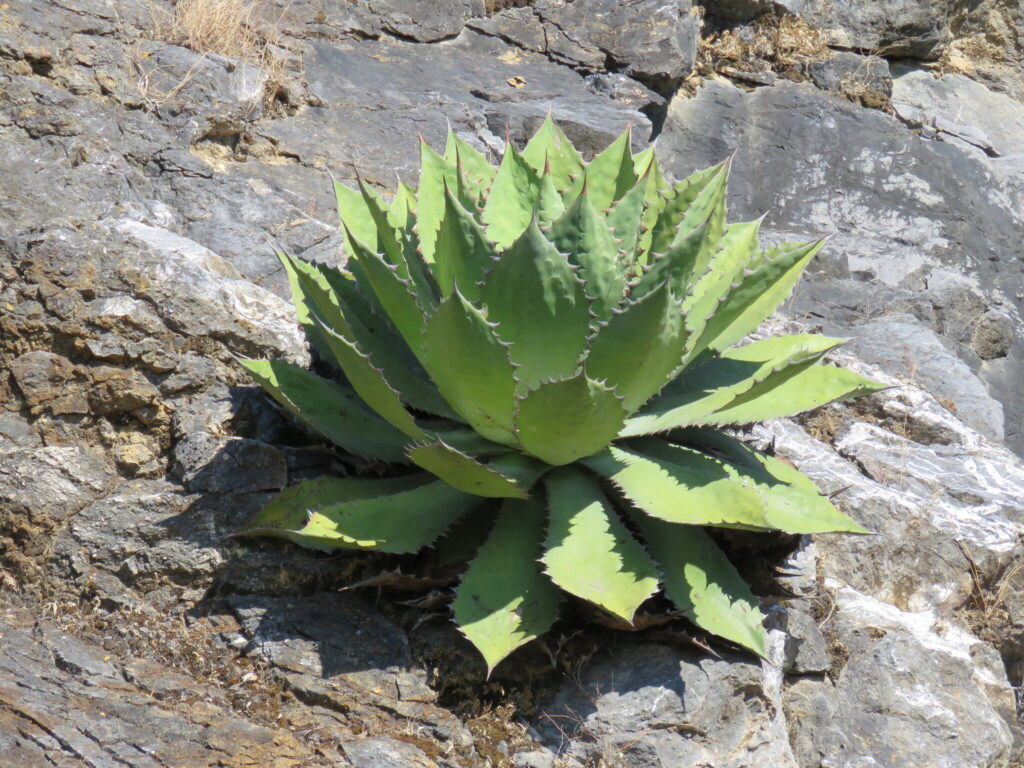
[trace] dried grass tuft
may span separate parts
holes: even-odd
[[[773,72],[794,80],[806,80],[804,69],[809,62],[827,58],[831,55],[824,33],[808,26],[802,18],[792,15],[779,17],[763,16],[747,26],[715,33],[701,39],[700,44],[703,63],[709,74],[724,67],[753,72]]]
[[[171,12],[155,8],[152,37],[202,53],[211,53],[257,66],[267,75],[266,98],[271,101],[287,78],[288,59],[279,27],[280,18],[271,18],[260,2],[252,0],[177,0]]]

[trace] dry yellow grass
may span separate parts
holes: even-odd
[[[257,66],[267,74],[266,94],[269,101],[285,80],[288,61],[282,42],[277,18],[272,17],[258,0],[177,0],[171,11],[154,8],[152,37],[188,48],[199,53],[212,53]]]
[[[762,17],[743,30],[732,29],[710,35],[701,39],[700,51],[705,64],[712,71],[724,66],[755,72],[770,71],[794,79],[804,79],[803,66],[811,61],[827,58],[830,54],[825,35],[819,30],[811,29],[800,17],[788,15],[780,18],[768,16]]]

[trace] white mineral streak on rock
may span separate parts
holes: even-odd
[[[226,320],[233,320],[265,330],[272,344],[282,355],[299,364],[309,361],[305,341],[297,323],[293,306],[289,302],[241,277],[234,268],[214,252],[189,239],[160,228],[129,219],[119,219],[112,223],[116,229],[148,245],[156,258],[145,266],[151,279],[175,286],[175,293],[205,304]]]

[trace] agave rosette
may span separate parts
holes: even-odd
[[[320,478],[286,489],[246,526],[242,533],[279,536],[307,547],[409,553],[433,545],[464,553],[469,562],[453,603],[454,620],[492,668],[512,650],[545,632],[555,622],[563,593],[572,594],[627,622],[660,587],[681,613],[709,632],[763,654],[762,616],[755,596],[703,527],[708,526],[801,533],[864,532],[798,471],[715,428],[786,416],[879,389],[880,385],[821,359],[843,340],[807,333],[742,343],[785,299],[822,243],[789,243],[761,250],[757,222],[725,223],[727,161],[674,184],[665,180],[651,150],[632,155],[628,130],[587,164],[549,117],[521,153],[509,144],[498,167],[453,133],[442,157],[423,142],[419,190],[401,185],[389,204],[360,181],[358,190],[335,185],[348,257],[345,271],[283,256],[299,318],[313,344],[343,375],[332,381],[283,361],[249,360],[243,364],[284,408],[348,452],[396,464],[393,478]]]

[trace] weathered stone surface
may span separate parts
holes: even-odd
[[[508,9],[484,21],[472,22],[471,27],[513,42],[527,49],[542,53],[551,58],[591,72],[617,71],[658,88],[671,87],[691,71],[696,55],[699,18],[692,13],[689,1],[664,3],[653,0],[625,3],[614,0],[542,0],[523,8]]]
[[[1014,230],[1022,225],[1020,187],[998,174],[983,155],[915,135],[893,118],[820,93],[807,86],[787,83],[746,92],[724,82],[708,82],[691,98],[674,99],[657,143],[664,161],[678,177],[710,164],[737,150],[731,181],[732,213],[741,218],[753,218],[767,211],[766,228],[780,231],[779,240],[834,233],[818,267],[872,283],[857,295],[851,290],[836,296],[829,280],[822,281],[819,305],[800,304],[802,311],[829,318],[847,308],[854,310],[842,334],[862,320],[888,311],[887,306],[877,309],[879,288],[906,289],[908,298],[925,306],[913,311],[940,334],[960,335],[965,326],[942,321],[948,299],[937,285],[950,285],[953,274],[961,287],[969,285],[988,307],[1013,319],[1014,338],[1005,357],[978,365],[975,370],[1004,409],[1006,443],[1024,452],[1024,391],[1024,276],[1018,268],[1024,252]]]
[[[831,666],[825,638],[814,618],[807,613],[797,608],[776,608],[766,618],[766,626],[779,630],[784,634],[783,645],[783,671],[798,675],[826,673]]]
[[[617,650],[615,654],[588,664],[577,683],[566,683],[545,710],[545,724],[539,724],[552,744],[566,743],[566,756],[582,761],[604,755],[623,768],[664,768],[687,765],[712,765],[723,768],[756,765],[796,768],[782,720],[776,717],[780,704],[775,676],[756,662],[729,656],[716,659],[659,645],[632,644]]]
[[[932,59],[938,58],[944,47],[953,38],[952,28],[959,5],[953,0],[857,0],[839,5],[827,0],[783,0],[782,5],[792,12],[800,14],[813,28],[821,28],[829,34],[830,43],[839,47],[878,52],[885,55]]]
[[[889,373],[949,401],[962,421],[994,441],[1001,442],[1004,438],[1003,406],[991,396],[982,381],[972,373],[970,367],[956,356],[933,331],[912,317],[896,315],[889,318],[880,318],[857,325],[851,332],[856,334],[851,341],[850,348],[861,360],[878,365]],[[886,344],[879,344],[878,339],[885,339]]]
[[[916,764],[923,752],[940,765],[1005,768],[1019,758],[1012,694],[1024,674],[1024,609],[1019,598],[1024,482],[1020,460],[976,431],[998,438],[1000,400],[1008,445],[1022,447],[1021,160],[1012,154],[1018,126],[1012,101],[957,76],[899,72],[900,120],[829,95],[870,62],[870,85],[885,91],[888,79],[879,60],[844,52],[805,70],[822,91],[771,73],[747,73],[748,92],[717,81],[674,95],[674,85],[691,71],[698,21],[688,2],[457,2],[269,0],[258,11],[278,26],[290,66],[279,84],[251,65],[157,41],[143,2],[10,0],[0,13],[0,333],[0,589],[6,602],[26,601],[33,618],[0,618],[0,763],[22,766],[477,765],[493,762],[540,768],[580,765],[844,766]],[[793,598],[768,598],[770,663],[626,637],[573,664],[580,686],[540,667],[499,669],[489,684],[474,679],[468,649],[448,624],[337,592],[366,561],[229,536],[286,481],[332,473],[348,461],[287,420],[245,377],[234,355],[308,360],[274,250],[335,263],[340,249],[329,172],[344,180],[357,171],[386,194],[399,178],[416,182],[417,132],[439,148],[447,125],[495,159],[507,130],[519,144],[550,111],[587,155],[598,151],[632,119],[637,150],[660,124],[668,98],[661,156],[677,177],[740,149],[733,170],[732,218],[769,213],[767,241],[838,232],[787,308],[793,318],[852,338],[856,354],[912,382],[855,404],[757,428],[749,436],[811,474],[842,508],[878,536],[803,538],[779,577]],[[889,54],[935,57],[951,34],[947,5],[838,3],[802,3],[839,45]],[[1013,0],[982,0],[961,11],[943,63],[1017,96],[1021,10]],[[798,4],[752,0],[707,8],[711,25]],[[479,695],[498,710],[464,724]],[[968,55],[979,42],[1001,50],[999,62]],[[547,647],[564,664],[560,638]]]
[[[964,144],[989,155],[1009,155],[1019,153],[1024,145],[1024,104],[1004,94],[993,92],[981,84],[959,74],[947,74],[938,77],[924,69],[902,69],[897,71],[893,86],[893,107],[900,118],[912,126],[932,129],[940,140]]]
[[[35,517],[62,520],[75,513],[115,485],[115,474],[105,462],[101,453],[84,446],[50,446],[43,448],[13,448],[0,451],[0,502],[8,509],[30,514]]]
[[[285,457],[279,450],[261,441],[242,438],[217,437],[206,432],[193,432],[177,444],[174,450],[174,465],[172,469],[189,492],[206,491],[216,493],[241,493],[282,489],[287,483],[287,465]]]
[[[0,615],[2,638],[0,658],[0,763],[21,768],[56,766],[71,768],[105,768],[122,765],[156,768],[187,765],[199,768],[258,766],[326,765],[316,751],[286,732],[252,724],[225,707],[220,691],[208,683],[178,675],[179,687],[169,701],[163,700],[147,682],[172,673],[156,664],[126,666],[123,673],[102,648],[62,634],[44,621],[32,626],[23,615]]]
[[[793,734],[794,750],[801,768],[823,765],[850,768],[855,766],[913,764],[926,755],[930,764],[938,766],[1008,766],[1012,754],[1013,736],[1009,723],[1016,723],[1015,705],[999,657],[989,648],[960,629],[943,622],[930,612],[905,613],[847,587],[840,590],[828,629],[842,646],[845,661],[832,682],[799,680],[784,692],[784,709]]]

